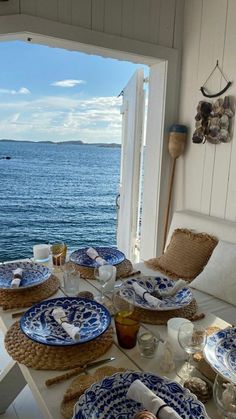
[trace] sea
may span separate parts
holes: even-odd
[[[96,145],[61,144],[8,141],[0,141],[0,262],[23,258],[32,257],[32,249],[34,244],[43,243],[51,243],[61,239],[67,244],[69,251],[88,246],[116,246],[116,238],[117,216],[115,200],[118,193],[120,173],[120,157],[121,151],[119,147],[107,147]],[[12,157],[8,160],[1,157]]]

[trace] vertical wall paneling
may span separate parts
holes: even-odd
[[[147,42],[149,38],[149,22],[150,4],[150,0],[135,0],[135,7],[133,11],[134,26],[133,27],[133,34],[134,38],[140,40],[145,41]]]
[[[228,183],[232,142],[224,144],[216,145],[215,158],[215,163],[214,168],[212,189],[211,208],[210,215],[216,216],[221,218],[225,217],[226,202],[227,198]],[[221,66],[226,73],[231,72],[229,73],[234,74],[234,70],[236,62],[236,59],[231,60],[231,55],[228,49],[227,40],[230,36],[229,28],[227,28],[228,18],[228,12],[227,1],[226,5],[225,24],[225,41],[223,54],[224,56]],[[225,81],[221,76],[221,90],[225,85]],[[224,97],[232,92],[232,88],[222,96]],[[235,93],[235,87],[234,90]]]
[[[225,33],[225,20],[226,16],[227,0],[204,0],[203,3],[201,39],[199,65],[199,76],[201,76],[201,81],[199,87],[203,85],[216,63],[217,59],[219,60],[219,64],[222,66]],[[215,156],[216,146],[207,142],[204,144],[205,150],[205,156],[204,169],[202,179],[201,210],[202,213],[210,214],[212,191],[212,186],[215,164]],[[210,79],[207,84],[209,91],[214,93],[220,90],[221,77],[220,72],[216,71]],[[201,96],[201,100],[205,100],[203,96]]]
[[[172,48],[173,47],[181,50],[182,48],[183,35],[184,15],[184,0],[176,0],[175,14],[174,25],[174,36]]]
[[[69,0],[71,1],[72,13],[72,24],[75,25],[81,26],[85,28],[91,28],[91,0]]]
[[[104,31],[104,4],[105,0],[92,0],[92,16],[91,29],[102,32]]]
[[[58,19],[59,21],[67,24],[71,24],[72,17],[71,2],[67,0],[58,0]]]
[[[37,0],[37,16],[48,19],[56,21],[58,21],[58,1],[56,0],[49,0],[51,1],[45,0]]]
[[[24,14],[28,14],[33,16],[37,15],[37,0],[21,0],[20,3],[21,13]]]
[[[182,60],[181,79],[181,89],[180,87],[181,97],[179,119],[180,123],[187,125],[189,129],[185,151],[183,157],[178,159],[176,169],[174,199],[174,207],[178,209],[187,208],[196,211],[200,211],[201,183],[201,178],[203,170],[204,151],[203,146],[192,143],[192,136],[194,128],[194,117],[196,113],[196,108],[198,100],[200,100],[200,94],[199,90],[200,82],[198,79],[198,69],[199,53],[201,33],[202,7],[202,1],[188,0],[185,4],[185,14],[183,40],[184,38],[184,47]]]
[[[176,5],[176,0],[161,0],[160,13],[161,13],[160,20],[159,31],[158,42],[160,45],[164,45],[168,47],[172,47],[173,45],[174,31],[175,9]]]
[[[160,20],[160,12],[161,0],[150,0],[149,17],[148,27],[149,29],[149,42],[154,43],[158,43],[159,30]]]
[[[122,26],[122,35],[125,37],[130,38],[134,37],[133,36],[134,18],[133,17],[135,5],[135,0],[123,0],[123,7]]]
[[[228,5],[228,20],[226,36],[225,50],[224,65],[224,69],[229,79],[233,81],[233,85],[226,94],[230,95],[232,101],[235,106],[236,88],[236,79],[235,74],[236,60],[236,56],[231,52],[235,50],[236,40],[236,27],[235,23],[236,9],[236,4],[235,0],[229,0]],[[235,123],[236,119],[234,116],[232,129],[233,137],[230,144],[226,144],[231,147],[230,159],[229,166],[229,178],[226,201],[226,206],[225,217],[230,220],[236,221],[236,154],[236,130]],[[225,146],[224,144],[221,145]]]
[[[115,0],[105,0],[105,4],[104,23],[104,32],[117,35],[121,35],[122,29],[122,10],[123,2],[120,0],[119,1]]]
[[[15,14],[19,13],[19,0],[11,0],[8,2],[1,2],[0,5],[0,15],[6,15]]]

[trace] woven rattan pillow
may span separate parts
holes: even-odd
[[[205,233],[196,233],[187,229],[176,229],[173,233],[169,244],[164,254],[158,258],[151,259],[146,261],[146,265],[150,268],[157,270],[173,279],[182,278],[190,282],[203,270],[214,249],[218,242],[217,239]]]

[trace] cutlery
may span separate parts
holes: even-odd
[[[114,356],[109,358],[103,359],[101,360],[86,364],[82,367],[77,367],[66,373],[52,378],[45,381],[45,385],[48,387],[52,386],[51,385],[59,383],[72,377],[76,375],[78,375],[84,372],[87,373],[87,370],[93,368],[95,368],[105,363],[115,360]]]

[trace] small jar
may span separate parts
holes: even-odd
[[[158,336],[153,335],[150,331],[146,331],[141,333],[138,336],[138,344],[140,352],[141,357],[148,358],[152,358],[154,357],[160,341],[162,341],[159,334],[158,335]]]

